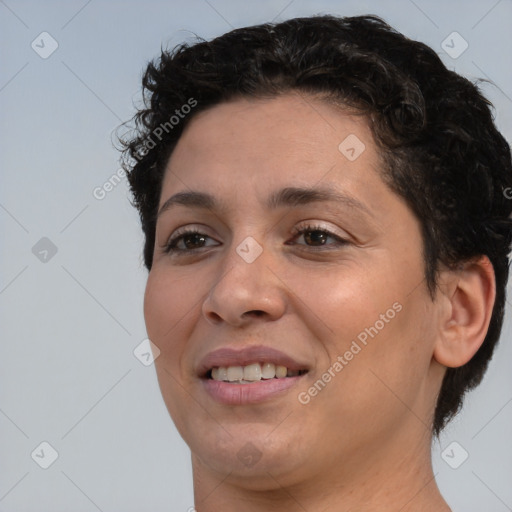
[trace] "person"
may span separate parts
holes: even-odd
[[[490,103],[475,84],[446,68],[431,47],[403,36],[377,16],[336,17],[325,14],[237,29],[209,41],[185,42],[149,64],[143,78],[144,102],[122,139],[124,164],[145,237],[144,261],[149,273],[143,302],[148,335],[159,355],[154,362],[163,398],[176,427],[191,450],[195,508],[199,512],[227,511],[450,511],[436,484],[431,463],[431,442],[460,408],[465,393],[480,383],[499,338],[503,321],[512,237],[512,202],[505,193],[512,185],[511,148],[495,126]]]

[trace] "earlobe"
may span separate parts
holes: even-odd
[[[487,256],[483,256],[476,260],[468,262],[456,271],[447,271],[449,275],[446,295],[441,302],[443,309],[440,322],[438,335],[433,354],[435,360],[444,366],[454,368],[462,366],[471,360],[482,344],[486,336],[492,314],[496,293],[495,276],[493,266]]]

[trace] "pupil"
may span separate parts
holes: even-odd
[[[316,230],[317,231],[311,231],[306,234],[306,239],[307,243],[312,243],[318,245],[323,245],[325,242],[325,236],[326,234],[320,231]]]
[[[202,241],[204,242],[204,236],[199,234],[191,234],[184,238],[185,247],[190,248],[194,248],[194,246],[198,244]]]

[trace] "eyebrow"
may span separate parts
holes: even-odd
[[[320,187],[316,188],[286,187],[275,192],[270,195],[266,202],[266,207],[273,210],[282,207],[291,207],[308,204],[316,202],[336,202],[361,211],[374,218],[374,216],[367,206],[353,196],[327,188]],[[210,210],[223,209],[223,203],[219,201],[212,195],[207,193],[196,191],[183,191],[175,194],[169,198],[164,202],[157,215],[158,217],[171,208],[176,205]]]

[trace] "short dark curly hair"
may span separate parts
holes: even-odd
[[[264,24],[235,30],[209,41],[200,39],[192,44],[184,43],[169,51],[162,50],[159,60],[149,63],[142,80],[144,105],[134,116],[128,133],[120,137],[123,153],[123,166],[127,172],[135,206],[139,212],[145,237],[144,258],[146,269],[151,270],[154,248],[156,219],[165,167],[185,127],[197,113],[223,102],[241,97],[270,98],[289,92],[313,95],[358,112],[367,119],[383,162],[382,177],[391,189],[403,197],[421,223],[426,282],[433,301],[441,263],[451,268],[484,255],[488,256],[494,268],[496,283],[496,297],[489,328],[482,346],[470,361],[462,367],[447,369],[438,398],[432,426],[433,435],[437,435],[461,407],[464,394],[481,382],[501,332],[504,314],[512,237],[512,201],[505,191],[512,190],[512,168],[510,147],[495,126],[490,103],[473,83],[447,68],[430,47],[406,37],[375,16],[340,17],[325,15],[292,19],[276,24]]]

